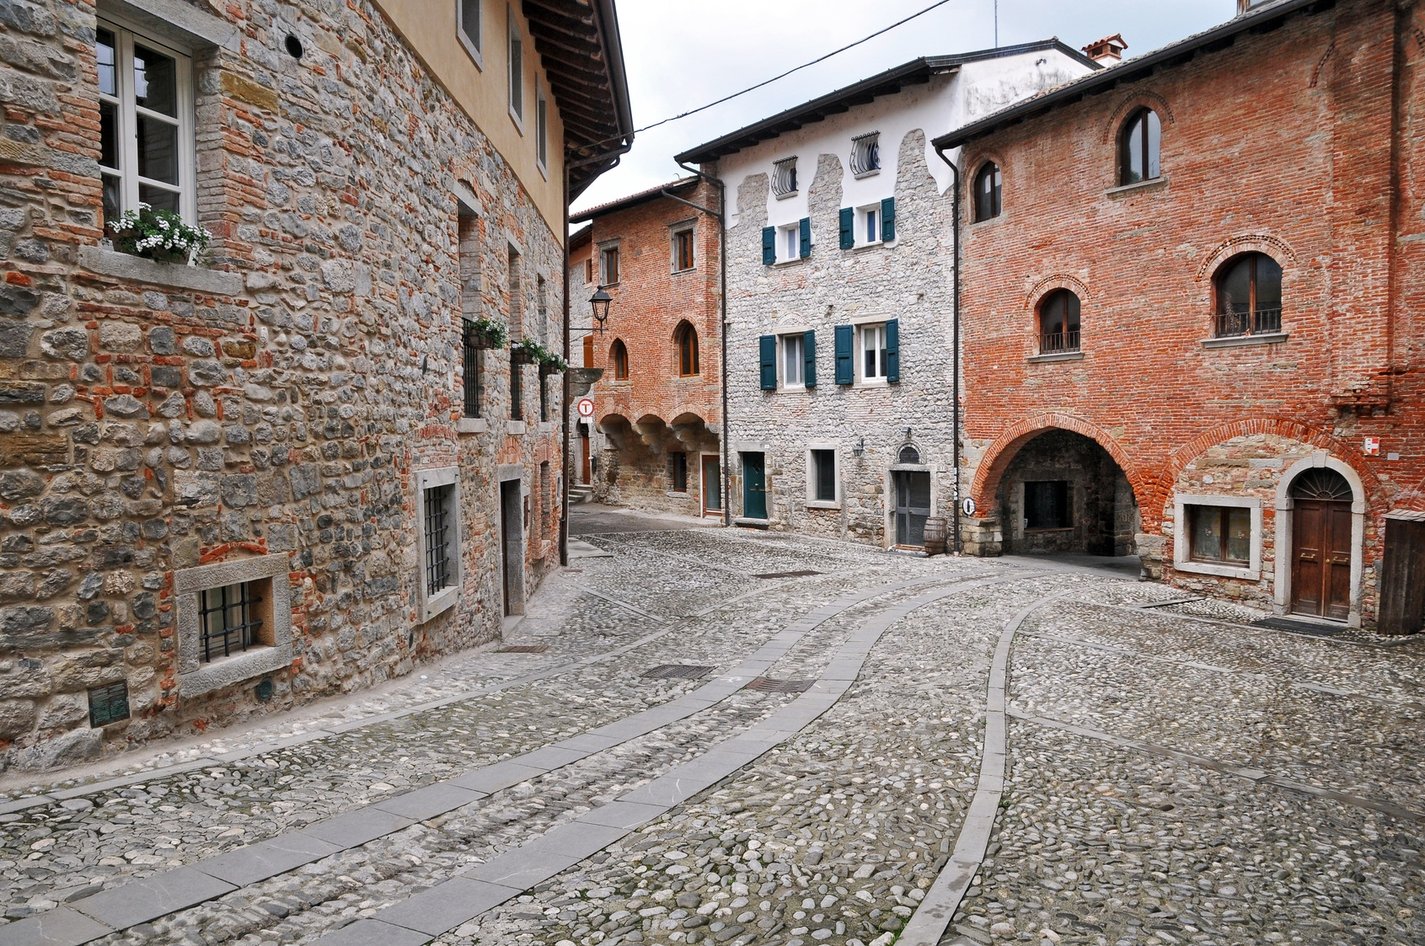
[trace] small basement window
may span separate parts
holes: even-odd
[[[187,699],[212,690],[227,688],[251,678],[285,668],[291,661],[291,615],[288,555],[281,553],[179,570],[173,575],[178,621],[178,660],[180,696]]]

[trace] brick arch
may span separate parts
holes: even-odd
[[[1223,241],[1209,254],[1203,260],[1196,273],[1196,277],[1199,281],[1216,271],[1227,259],[1244,252],[1260,252],[1273,258],[1279,263],[1288,262],[1294,265],[1298,262],[1296,254],[1284,239],[1270,234],[1249,233],[1235,236]]]
[[[1036,313],[1039,302],[1051,292],[1057,289],[1070,289],[1079,299],[1081,308],[1085,306],[1089,299],[1089,292],[1086,284],[1077,278],[1067,273],[1057,273],[1042,278],[1029,289],[1025,297],[1024,304],[1025,310],[1032,315]]]
[[[1319,448],[1335,459],[1349,466],[1365,486],[1368,499],[1380,486],[1378,478],[1367,466],[1358,452],[1325,431],[1291,419],[1276,417],[1261,417],[1240,420],[1221,424],[1205,429],[1181,445],[1170,454],[1161,471],[1159,478],[1163,488],[1161,499],[1165,505],[1170,499],[1177,479],[1187,465],[1210,448],[1238,437],[1265,434],[1284,437]]]
[[[1101,132],[1101,143],[1116,143],[1118,133],[1128,114],[1138,107],[1149,108],[1156,112],[1164,125],[1175,124],[1175,116],[1167,100],[1160,94],[1146,90],[1139,90],[1123,97],[1113,111]]]
[[[1092,440],[1105,450],[1123,472],[1139,502],[1140,514],[1147,511],[1142,499],[1154,485],[1151,476],[1135,465],[1113,437],[1100,427],[1079,417],[1058,412],[1042,412],[1030,416],[1006,428],[987,449],[972,481],[970,494],[980,509],[990,508],[1002,477],[1021,447],[1038,435],[1056,429],[1067,430]],[[1149,521],[1145,517],[1143,527],[1146,532]],[[1152,525],[1158,523],[1155,515]]]

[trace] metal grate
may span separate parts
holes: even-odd
[[[205,662],[247,650],[256,640],[256,630],[261,626],[261,618],[256,612],[257,598],[252,583],[242,583],[201,591],[200,596],[201,659]]]
[[[646,671],[641,675],[646,678],[663,679],[698,679],[707,675],[716,669],[714,666],[669,664],[657,666]]]
[[[462,345],[463,353],[463,375],[464,417],[481,417],[482,383],[480,353],[477,334],[474,328],[474,323],[465,319]]]
[[[425,494],[425,522],[427,593],[433,594],[447,587],[450,582],[450,567],[448,533],[449,529],[449,517],[448,500],[453,490],[452,484],[428,489]]]
[[[127,686],[126,681],[112,684],[88,690],[90,723],[92,728],[98,728],[108,724],[128,719],[130,715]]]
[[[754,574],[753,577],[760,579],[768,579],[791,578],[806,577],[820,575],[820,571],[810,570],[794,570],[790,571],[765,573]]]
[[[512,342],[510,353],[510,418],[518,421],[523,419],[523,363]]]
[[[1281,310],[1279,307],[1249,311],[1239,309],[1216,314],[1216,337],[1229,337],[1279,333],[1281,329]]]
[[[499,648],[494,652],[501,653],[536,654],[546,652],[550,646],[546,644],[533,644],[529,645],[510,645]]]
[[[780,693],[787,694],[804,692],[810,689],[815,681],[811,680],[781,679],[762,677],[757,677],[747,684],[744,689],[770,693]]]

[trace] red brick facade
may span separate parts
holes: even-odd
[[[1350,620],[1373,623],[1386,514],[1425,507],[1425,417],[1419,313],[1425,311],[1422,131],[1425,16],[1417,2],[1350,0],[1321,11],[1296,11],[1272,30],[1238,32],[1230,45],[1110,83],[1107,72],[1088,79],[1099,90],[1009,124],[947,135],[940,144],[962,144],[966,191],[986,160],[1003,170],[1002,213],[963,227],[967,491],[982,518],[967,520],[964,534],[972,550],[1025,549],[1030,517],[1006,491],[1006,474],[1036,436],[1057,427],[1097,442],[1123,472],[1136,500],[1136,546],[1150,572],[1278,610],[1294,611],[1288,530],[1295,479],[1306,468],[1335,469],[1352,485],[1356,534],[1352,540]],[[1282,267],[1280,331],[1242,338],[1217,337],[1215,280],[1225,262],[1249,250],[1267,255]],[[1179,512],[1205,493],[1253,504],[1255,554],[1232,574],[1208,575],[1186,563]],[[1153,109],[1161,123],[1161,176],[1125,188],[1117,175],[1119,136],[1136,109]],[[1050,292],[1063,287],[1081,300],[1081,335],[1076,352],[1044,354],[1036,310]],[[1368,455],[1366,438],[1379,438],[1379,454]]]
[[[571,299],[585,300],[605,281],[606,251],[617,248],[618,278],[605,284],[612,299],[606,334],[593,336],[590,366],[604,371],[591,394],[596,404],[594,487],[599,499],[625,505],[697,515],[721,508],[701,472],[714,457],[720,470],[721,390],[718,218],[665,195],[659,189],[596,208],[573,219],[591,221],[587,255],[581,246],[571,256]],[[690,178],[667,187],[678,198],[715,211],[719,197],[715,186]],[[679,342],[679,329],[685,322],[696,333],[697,371],[689,373]],[[682,230],[692,230],[692,266],[680,265],[676,236]],[[610,352],[620,343],[627,354],[627,377],[619,377]],[[685,454],[686,482],[678,482],[674,465],[677,453]],[[574,343],[576,363],[583,357],[579,342]],[[593,282],[587,280],[591,260]]]

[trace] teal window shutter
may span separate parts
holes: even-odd
[[[775,335],[762,335],[759,339],[760,383],[761,390],[775,391],[777,387],[776,362],[777,345]]]
[[[811,250],[811,223],[810,218],[802,218],[800,221],[800,257],[805,258],[809,257]]]
[[[881,237],[883,242],[890,242],[895,240],[895,197],[891,197],[881,200],[881,228],[882,232]]]
[[[804,387],[813,389],[816,385],[816,356],[815,331],[806,331],[804,335]]]
[[[894,383],[900,381],[899,368],[899,335],[898,320],[894,319],[889,321],[885,324],[886,350],[886,359],[885,368],[887,381]]]
[[[852,249],[855,243],[854,232],[854,220],[855,212],[853,208],[841,208],[839,219],[839,242],[841,250]]]
[[[762,249],[763,265],[773,265],[776,261],[776,232],[774,227],[764,227],[762,231]]]
[[[854,330],[852,325],[837,325],[834,331],[835,353],[835,382],[839,385],[849,385],[853,383],[854,377],[853,347],[854,337]]]

